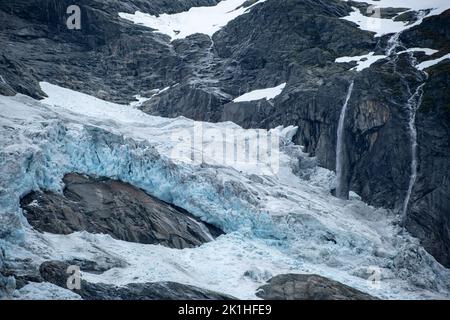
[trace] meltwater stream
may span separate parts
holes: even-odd
[[[348,189],[346,186],[346,178],[344,173],[345,167],[344,154],[345,156],[345,119],[347,107],[353,91],[354,81],[352,81],[349,87],[345,101],[341,111],[338,126],[337,135],[336,158],[336,177],[337,175],[336,184],[336,197],[343,199],[348,199]]]
[[[420,106],[422,98],[423,92],[423,86],[426,84],[424,83],[419,85],[414,93],[410,98],[407,103],[408,112],[409,116],[408,127],[410,133],[411,147],[411,171],[409,184],[406,196],[404,200],[402,211],[402,219],[405,219],[413,188],[416,181],[418,168],[417,147],[418,147],[417,136],[417,130],[415,124],[416,117],[416,113]]]

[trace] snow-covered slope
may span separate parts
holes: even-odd
[[[244,94],[238,97],[233,100],[234,102],[238,102],[253,101],[263,99],[269,100],[274,98],[281,94],[287,83],[283,83],[275,87],[262,89],[255,90]]]
[[[178,145],[193,146],[190,140],[182,140],[185,135],[199,127],[216,135],[203,135],[206,149],[194,148],[192,154],[215,155],[232,143],[226,139],[217,141],[217,134],[231,131],[250,145],[258,143],[265,130],[256,134],[230,123],[211,124],[195,122],[184,118],[168,119],[146,115],[131,107],[108,103],[77,92],[42,83],[42,88],[50,97],[41,103],[26,96],[0,97],[0,175],[0,232],[3,238],[2,245],[9,260],[30,258],[35,267],[45,260],[95,259],[108,255],[127,262],[128,267],[111,269],[102,274],[83,274],[88,281],[121,284],[136,282],[172,280],[230,294],[240,298],[255,298],[255,290],[272,275],[283,273],[318,273],[380,297],[415,299],[429,297],[449,297],[449,271],[440,266],[417,242],[395,224],[395,216],[386,210],[373,208],[357,200],[345,201],[333,197],[330,193],[334,178],[332,173],[315,165],[314,160],[302,153],[301,148],[290,143],[296,128],[276,128],[270,133],[280,141],[267,154],[278,151],[277,162],[250,162],[233,160],[221,162],[202,161],[198,162],[180,156]],[[161,199],[182,207],[197,216],[224,229],[228,234],[198,248],[178,250],[157,246],[123,242],[104,235],[94,235],[83,232],[67,235],[40,234],[31,229],[23,217],[19,204],[19,198],[31,190],[42,189],[61,191],[63,174],[73,172],[110,177],[130,183]],[[17,297],[41,297],[51,288],[47,285],[31,285],[16,293]],[[60,293],[64,298],[71,295]]]
[[[439,14],[450,8],[450,2],[446,0],[431,0],[427,1],[417,0],[383,0],[379,1],[369,0],[357,0],[356,2],[366,3],[370,5],[367,14],[363,15],[357,8],[347,16],[342,18],[355,23],[361,28],[361,29],[374,32],[379,36],[392,33],[396,33],[410,28],[421,23],[424,18]],[[378,10],[383,8],[405,8],[406,10],[398,14],[413,10],[421,13],[419,18],[415,23],[410,23],[403,21],[395,21],[395,17],[391,19],[387,18],[382,18]]]
[[[196,33],[206,34],[211,36],[232,20],[245,13],[254,6],[267,0],[259,0],[247,7],[243,6],[246,0],[223,0],[215,6],[207,7],[194,7],[187,11],[174,14],[163,14],[155,16],[137,11],[133,14],[119,13],[120,17],[131,21],[154,29],[161,33],[169,35],[172,39],[180,39]]]
[[[369,54],[359,56],[345,57],[340,57],[335,59],[335,62],[340,63],[344,63],[351,62],[355,61],[358,65],[350,70],[352,70],[361,71],[369,67],[378,60],[386,58],[388,56],[382,55],[374,55],[374,52],[370,52]]]

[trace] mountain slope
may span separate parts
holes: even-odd
[[[450,264],[450,127],[449,6],[446,1],[374,1],[252,0],[124,1],[80,0],[81,30],[69,30],[66,25],[68,1],[38,0],[0,2],[0,98],[1,142],[0,227],[0,273],[30,282],[18,297],[48,292],[50,284],[39,283],[39,265],[45,261],[95,260],[97,256],[131,263],[127,266],[113,266],[101,274],[85,273],[87,281],[118,286],[135,282],[172,281],[224,293],[240,298],[255,298],[256,288],[278,273],[317,273],[382,298],[418,298],[449,297],[448,268]],[[20,208],[20,200],[31,191],[60,193],[64,188],[63,176],[74,173],[105,177],[140,188],[149,195],[176,206],[228,232],[214,241],[186,251],[125,242],[108,237],[80,232],[69,235],[40,234],[30,227]],[[279,143],[254,166],[239,159],[260,151],[223,155],[226,150],[260,140],[261,135],[273,138]],[[11,280],[0,276],[0,291],[11,292]],[[381,269],[381,286],[373,288],[368,280]],[[220,20],[220,25],[198,17],[207,13]],[[222,250],[224,256],[211,262],[207,258]],[[206,145],[195,145],[199,129]],[[344,192],[341,199],[335,198],[337,183]],[[162,261],[148,261],[152,255],[161,255]],[[333,175],[341,163],[339,182]],[[236,142],[227,134],[237,133]],[[216,141],[217,137],[229,137],[226,141]],[[63,290],[59,296],[73,296]]]

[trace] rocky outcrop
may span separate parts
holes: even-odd
[[[420,239],[423,246],[444,266],[450,267],[450,177],[450,93],[448,89],[450,85],[450,60],[439,64],[427,70],[429,76],[424,88],[424,92],[421,105],[416,116],[416,124],[418,133],[419,157],[419,165],[418,176],[413,190],[406,221],[406,226],[411,233]]]
[[[171,282],[143,283],[135,283],[119,287],[107,284],[99,283],[90,283],[81,279],[80,288],[72,290],[86,300],[229,300],[234,299],[233,297],[192,286]],[[58,261],[49,261],[43,263],[40,267],[40,272],[43,280],[67,289],[67,280],[70,275],[66,272],[70,264]]]
[[[259,288],[259,289],[256,295],[265,300],[376,300],[377,298],[338,282],[317,275],[295,274],[285,274],[283,275],[279,275],[269,280],[267,284]]]
[[[450,52],[450,29],[442,26],[450,26],[450,10],[448,10],[439,15],[426,18],[421,24],[406,31],[401,34],[400,39],[407,47],[417,47],[430,48],[441,51],[435,55],[439,56]]]
[[[134,242],[150,244],[159,244],[174,248],[180,248],[193,247],[212,240],[216,236],[220,234],[220,230],[197,219],[184,210],[177,208],[150,196],[141,190],[125,183],[104,178],[96,178],[75,174],[69,174],[64,177],[65,188],[63,194],[58,194],[50,192],[33,192],[27,195],[20,201],[28,222],[35,228],[40,231],[58,234],[67,234],[78,231],[84,231],[108,234],[117,239]]]

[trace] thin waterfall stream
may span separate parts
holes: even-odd
[[[417,178],[418,166],[418,156],[417,151],[418,147],[417,134],[417,129],[415,123],[417,110],[419,109],[422,100],[423,92],[423,87],[426,83],[422,83],[422,84],[418,86],[414,93],[408,101],[407,105],[409,116],[408,128],[409,128],[411,144],[411,170],[410,179],[407,192],[404,201],[402,211],[402,219],[403,221],[406,217],[408,206],[410,201],[413,188],[415,184]]]
[[[354,81],[352,81],[349,87],[345,101],[341,111],[338,126],[337,134],[336,157],[336,172],[337,180],[336,187],[336,197],[343,199],[348,199],[348,189],[346,186],[346,177],[344,173],[346,164],[344,159],[345,153],[345,119],[348,103],[351,97],[354,85]]]

